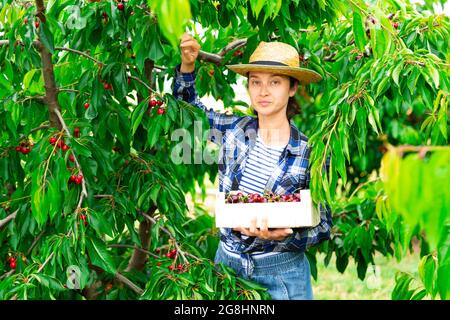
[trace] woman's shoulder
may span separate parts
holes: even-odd
[[[298,143],[298,145],[307,145],[309,140],[309,137],[305,134],[296,126],[294,122],[291,121],[291,135],[292,139]]]

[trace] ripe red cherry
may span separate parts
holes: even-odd
[[[80,128],[78,127],[77,126],[74,130],[74,135],[77,139],[80,135]]]
[[[88,109],[90,105],[87,101],[84,105],[84,108],[87,109]]]
[[[75,178],[75,183],[79,185],[82,183],[83,178],[84,177],[80,175],[76,177]]]
[[[69,157],[69,161],[74,162],[75,162],[75,159],[72,153],[71,155],[70,153]]]
[[[75,182],[76,180],[76,176],[72,174],[69,179],[70,182]]]
[[[160,253],[161,249],[160,248],[156,248],[155,251],[156,253]]]
[[[28,147],[22,147],[22,150],[21,151],[23,154],[27,154],[31,152],[31,149]]]
[[[107,90],[109,89],[109,84],[108,83],[104,83],[104,89]]]
[[[161,115],[165,114],[165,109],[160,107],[161,108],[158,108],[157,112],[160,116]]]
[[[86,215],[82,214],[83,215],[80,215],[81,220],[83,220],[85,226],[87,226],[88,223],[86,219]]]
[[[174,266],[173,265],[169,265],[168,268],[171,272],[174,268]]]
[[[57,138],[55,137],[51,137],[49,140],[50,144],[54,145],[57,141]]]
[[[18,146],[14,149],[18,152],[22,152],[22,147]]]
[[[152,99],[152,100],[149,101],[148,105],[149,107],[153,107],[157,105],[157,101]]]
[[[163,101],[159,100],[157,100],[157,105],[159,106],[163,105]]]
[[[39,28],[40,24],[40,22],[41,21],[37,20],[36,19],[35,24],[36,29]]]
[[[16,258],[11,258],[9,262],[9,263],[11,269],[15,269],[16,267]]]
[[[396,21],[395,23],[393,23],[394,28],[397,29],[399,25]]]
[[[178,250],[175,249],[171,250],[168,254],[170,259],[171,257],[172,259],[176,257],[177,253],[177,251]]]
[[[71,148],[67,145],[65,143],[62,147],[62,150],[65,152]]]
[[[124,9],[124,4],[122,3],[118,3],[117,8],[119,11],[123,11]]]

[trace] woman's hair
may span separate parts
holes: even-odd
[[[296,98],[295,99],[295,95],[291,97],[289,97],[286,113],[288,120],[289,120],[296,114],[300,114],[301,112],[301,108]],[[292,77],[288,77],[290,78],[290,88],[294,87],[295,83],[298,83],[298,80]]]
[[[300,114],[301,112],[301,108],[294,94],[291,98],[290,96],[287,104],[286,115],[289,121],[295,114]],[[298,83],[298,80],[292,77],[289,77],[290,83],[290,88],[294,88],[295,83]],[[254,112],[257,116],[258,114],[256,110],[255,109]],[[248,87],[248,81],[247,83],[247,89]],[[247,79],[248,77],[249,73],[248,75],[247,73]]]

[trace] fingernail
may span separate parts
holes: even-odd
[[[293,230],[292,229],[288,229],[287,232],[288,234],[292,234],[293,232]]]

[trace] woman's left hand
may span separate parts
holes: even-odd
[[[232,229],[242,233],[248,236],[260,238],[266,240],[282,240],[293,233],[293,230],[290,228],[279,228],[268,230],[268,224],[267,218],[263,219],[261,228],[258,229],[256,226],[256,218],[252,218],[250,228],[236,228]]]

